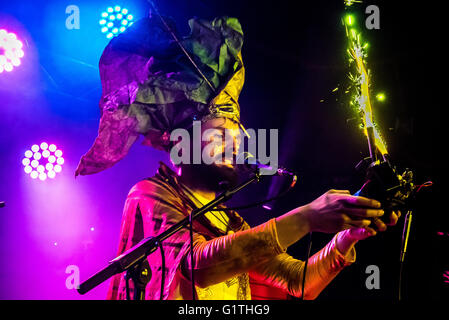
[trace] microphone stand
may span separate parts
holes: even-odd
[[[145,296],[145,288],[151,277],[151,270],[147,260],[147,256],[155,251],[163,241],[191,223],[196,218],[215,208],[218,205],[230,199],[236,193],[256,181],[260,182],[260,170],[257,168],[255,173],[251,175],[248,179],[237,186],[220,194],[219,196],[202,207],[192,210],[191,214],[168,229],[155,237],[149,237],[142,240],[137,244],[109,262],[109,265],[105,267],[80,284],[77,290],[80,294],[84,294],[97,286],[116,274],[126,272],[125,278],[127,283],[130,278],[134,283],[134,300],[144,300]],[[129,290],[127,290],[127,299],[130,299],[129,294]]]
[[[378,200],[382,202],[380,198],[386,198],[381,194],[397,190],[401,187],[401,183],[395,176],[396,174],[390,164],[387,154],[383,154],[383,163],[378,163],[377,150],[374,141],[374,127],[367,127],[367,139],[371,163],[367,169],[368,175],[368,179],[361,189],[354,194],[357,196],[367,196]],[[409,238],[412,219],[413,208],[411,206],[407,206],[407,213],[404,222],[401,245],[401,249],[399,261],[398,300],[402,301],[402,285],[403,267]],[[406,179],[410,180],[407,183],[412,187],[410,175],[409,179],[403,175]],[[379,190],[384,190],[384,192],[379,192]],[[404,200],[402,204],[406,204]],[[405,197],[408,199],[409,195]],[[392,194],[394,199],[395,196]]]

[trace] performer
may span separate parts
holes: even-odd
[[[140,135],[144,136],[144,144],[169,152],[176,142],[170,141],[170,132],[177,128],[190,129],[194,120],[201,120],[201,135],[206,135],[206,141],[201,141],[201,148],[216,137],[207,134],[207,129],[215,128],[220,131],[238,132],[241,127],[238,99],[244,80],[244,68],[241,55],[243,33],[238,19],[225,17],[209,21],[190,19],[191,34],[180,41],[203,74],[199,72],[176,42],[159,17],[150,17],[138,21],[124,33],[110,41],[100,60],[100,71],[103,88],[99,134],[92,147],[81,159],[76,174],[86,175],[104,170],[123,158]],[[260,295],[257,284],[263,283],[273,289],[264,293],[263,298],[286,298],[290,295],[314,300],[341,270],[355,261],[355,243],[376,234],[376,230],[385,231],[386,225],[378,218],[384,214],[376,200],[353,196],[346,190],[330,190],[312,202],[252,228],[235,211],[211,211],[193,221],[193,252],[194,266],[190,262],[190,245],[189,230],[183,229],[164,241],[163,248],[166,263],[163,299],[193,299],[190,278],[193,267],[196,299],[249,299]],[[193,210],[215,198],[224,182],[230,188],[238,182],[238,170],[235,164],[226,162],[221,164],[181,164],[172,168],[162,163],[155,176],[142,180],[131,188],[124,206],[118,254],[123,253],[144,238],[157,235],[183,219]],[[336,233],[333,239],[322,249],[309,258],[303,294],[301,287],[305,263],[287,254],[285,250],[310,232]],[[146,289],[146,299],[160,299],[162,264],[160,249],[147,256],[153,275]],[[112,278],[107,299],[126,299],[124,274],[120,274]],[[212,156],[219,159],[228,147],[238,151],[240,141],[236,135],[230,144],[214,150]],[[392,213],[390,224],[396,224],[399,215]],[[173,23],[166,18],[172,31],[176,31]],[[207,78],[214,89],[207,83]]]

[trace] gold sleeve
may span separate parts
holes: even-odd
[[[275,219],[272,219],[267,222],[256,227],[250,229],[219,237],[208,241],[200,234],[195,234],[193,254],[195,282],[200,287],[205,287],[222,282],[239,274],[248,272],[254,265],[269,260],[286,251],[282,248],[277,237]],[[190,254],[188,252],[184,257],[183,270],[183,274],[188,280],[190,277]]]
[[[352,264],[355,260],[355,250],[353,247],[345,256],[338,251],[336,244],[337,234],[333,238],[325,247],[309,258],[306,275],[304,300],[314,300],[322,291],[337,275],[345,266]],[[302,281],[304,273],[305,262],[297,259],[284,252],[273,257],[270,260],[259,263],[250,271],[252,277],[256,279],[261,280],[268,284],[285,290],[291,295],[298,297],[302,297]]]

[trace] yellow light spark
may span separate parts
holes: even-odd
[[[353,20],[355,20],[351,14],[348,14],[346,17],[346,23],[348,26],[352,26],[355,21]]]
[[[350,32],[353,39],[356,39],[357,37],[357,33],[355,29],[350,29]]]
[[[386,98],[385,94],[383,93],[379,93],[376,95],[376,99],[381,102],[384,102]]]
[[[346,0],[344,1],[345,5],[346,6],[348,7],[354,4],[355,3],[362,3],[362,1],[354,0]]]

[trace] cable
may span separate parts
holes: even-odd
[[[165,285],[165,275],[166,269],[165,260],[165,256],[161,240],[160,242],[157,243],[159,247],[161,256],[162,267],[161,270],[162,271],[161,278],[161,285],[160,300],[163,300],[163,296]]]
[[[196,290],[195,290],[194,271],[194,266],[193,247],[193,219],[192,212],[189,216],[189,223],[190,245],[190,249],[191,269],[191,274],[192,294],[192,300],[195,301],[195,294]]]
[[[407,251],[408,239],[409,239],[412,217],[412,210],[408,210],[405,218],[404,223],[402,235],[401,245],[400,264],[399,268],[398,291],[398,300],[401,301],[402,299],[402,283],[403,269],[406,251]],[[433,181],[428,181],[424,183],[416,186],[417,189],[414,196],[415,198],[417,193],[421,191],[421,189],[429,187],[433,185]]]
[[[304,267],[303,277],[302,286],[301,296],[301,300],[304,300],[304,296],[305,284],[306,275],[308,263],[310,256],[312,244],[312,232],[310,232],[309,235],[308,245],[308,249]]]
[[[129,277],[125,276],[125,280],[126,292],[126,300],[130,301],[131,300],[130,295],[129,281]]]
[[[399,273],[398,290],[398,300],[401,301],[402,299],[401,293],[402,289],[402,277],[403,265],[403,261],[401,261],[400,264]]]

